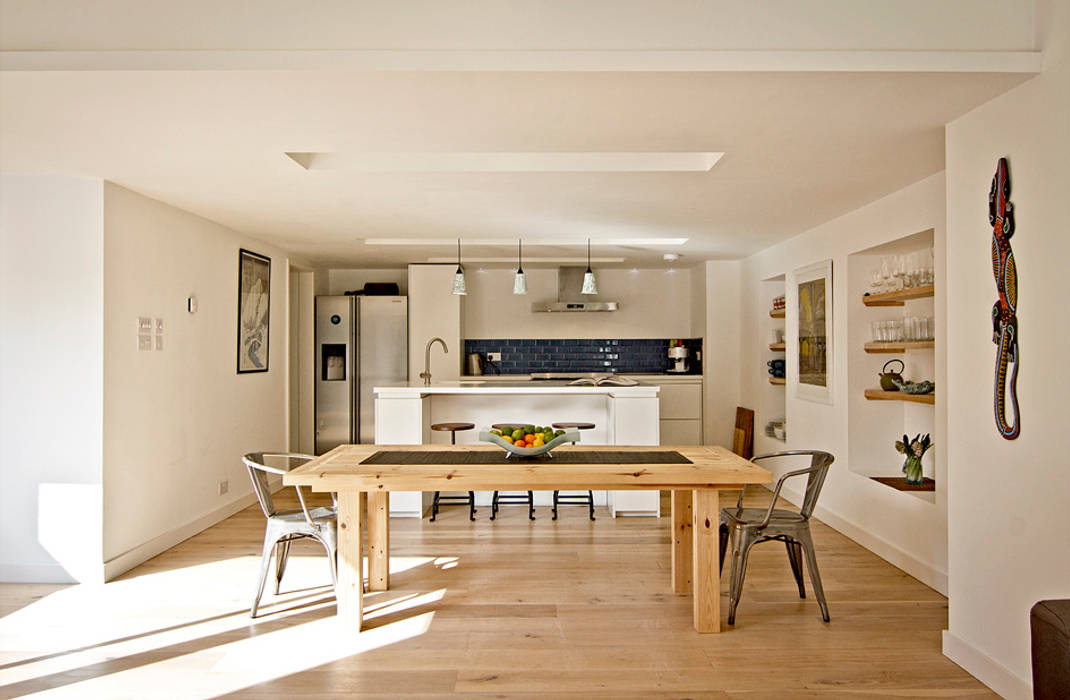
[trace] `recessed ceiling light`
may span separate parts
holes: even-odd
[[[671,262],[678,260],[680,256],[674,253],[665,253],[663,256],[663,260]]]
[[[286,156],[303,169],[313,171],[410,172],[708,172],[724,154],[720,152],[615,152],[285,152]]]
[[[362,241],[366,246],[455,246],[456,238],[369,238]],[[688,242],[689,238],[662,238],[648,237],[646,238],[625,238],[591,239],[599,245],[638,246],[678,246]],[[569,246],[586,246],[586,238],[552,238],[548,237],[527,239],[530,245]],[[498,238],[489,238],[483,239],[466,237],[467,246],[513,246],[514,239]]]
[[[538,264],[584,264],[588,261],[586,257],[552,257],[524,256],[525,263]],[[468,263],[484,263],[488,264],[499,263],[512,263],[516,262],[516,257],[476,257],[466,256],[464,260]],[[625,261],[625,257],[604,257],[600,258],[591,258],[591,263],[621,263]],[[424,262],[431,263],[449,263],[457,261],[455,257],[429,257]]]

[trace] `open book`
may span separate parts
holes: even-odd
[[[603,374],[599,375],[593,375],[589,377],[585,377],[569,382],[569,386],[638,386],[639,382],[631,378],[610,374]]]

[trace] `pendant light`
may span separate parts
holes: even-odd
[[[596,282],[590,263],[590,239],[588,239],[587,244],[588,249],[587,254],[588,261],[587,268],[585,272],[582,286],[581,293],[587,295],[593,295],[598,294]]]
[[[516,295],[523,295],[528,293],[526,278],[522,268],[522,240],[518,240],[518,267],[515,275],[514,282],[513,293]]]
[[[452,295],[465,295],[467,294],[465,277],[461,263],[460,239],[459,238],[457,243],[458,251],[458,262],[457,267],[453,281],[452,290]]]

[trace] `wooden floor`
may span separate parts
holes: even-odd
[[[735,626],[718,635],[699,635],[692,630],[690,598],[669,593],[668,518],[611,519],[603,508],[590,523],[583,508],[566,508],[556,523],[544,507],[530,523],[521,507],[505,507],[495,523],[483,507],[472,524],[463,508],[448,509],[438,521],[392,520],[392,590],[366,596],[368,631],[354,637],[337,629],[325,558],[314,544],[295,546],[281,596],[266,595],[261,619],[247,618],[263,533],[263,515],[253,506],[102,587],[0,584],[0,697],[155,698],[498,697],[713,698],[975,698],[995,696],[940,653],[940,636],[947,623],[947,599],[822,524],[816,524],[815,539],[832,621],[824,624],[814,599],[799,600],[782,545],[770,542],[755,548]],[[767,501],[769,492],[756,488],[755,506]]]

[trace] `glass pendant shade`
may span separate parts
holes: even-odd
[[[518,240],[518,267],[514,279],[513,295],[523,295],[528,293],[526,278],[522,268],[522,241]]]
[[[589,238],[587,243],[588,251],[587,250],[588,263],[587,268],[584,275],[581,293],[587,295],[594,295],[598,294],[597,286],[594,274],[591,268],[590,261],[590,240]]]
[[[465,276],[462,268],[458,265],[453,281],[452,290],[452,294],[457,295],[466,295],[467,293]]]
[[[451,290],[453,295],[466,295],[467,293],[465,276],[461,263],[460,238],[457,243],[458,249],[458,263]]]
[[[513,294],[522,295],[527,294],[528,290],[527,288],[526,277],[522,270],[518,270],[514,278]]]
[[[598,294],[597,286],[594,273],[589,269],[585,272],[581,292],[582,294],[593,295]]]

